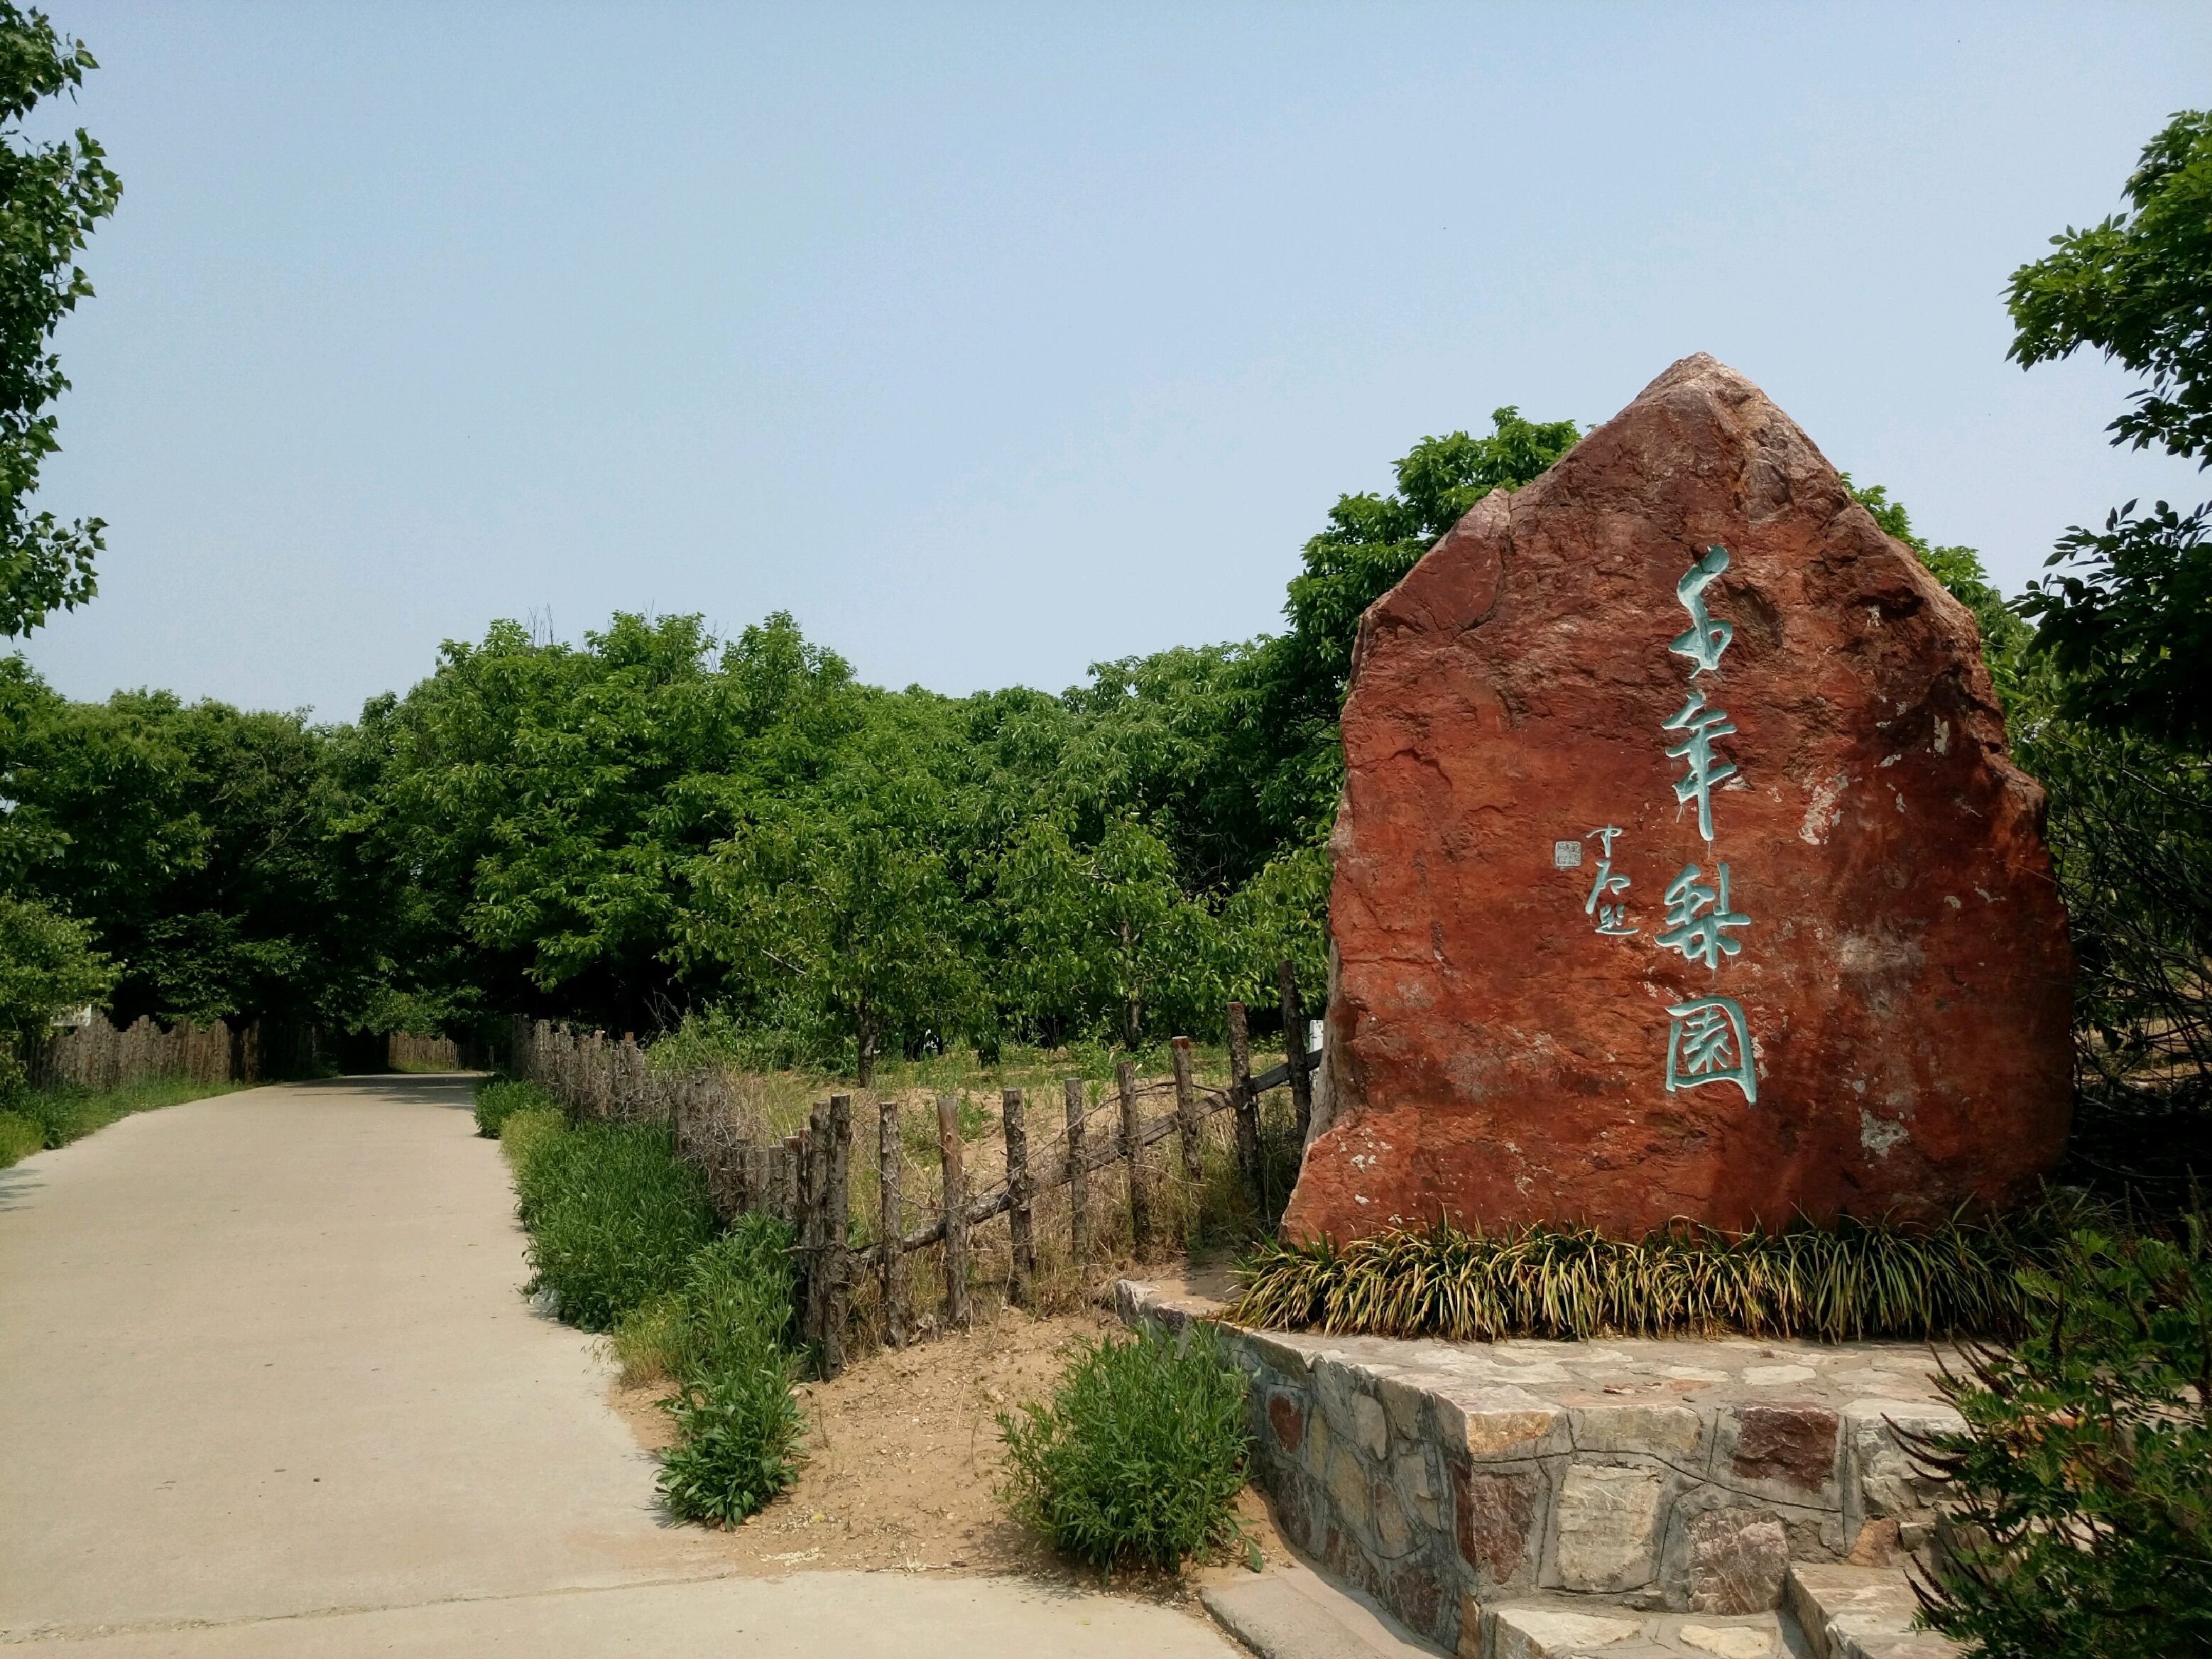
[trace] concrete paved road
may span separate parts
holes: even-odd
[[[0,1173],[0,1639],[88,1655],[604,1654],[1010,1655],[1121,1653],[1221,1656],[1231,1650],[1206,1626],[1173,1610],[1003,1581],[823,1573],[772,1582],[733,1578],[708,1535],[668,1523],[653,1503],[653,1466],[604,1401],[608,1377],[590,1339],[533,1315],[520,1297],[523,1243],[497,1147],[474,1136],[465,1078],[387,1078],[265,1088],[143,1115]]]

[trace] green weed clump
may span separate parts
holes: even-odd
[[[617,1328],[612,1343],[629,1375],[654,1374],[677,1382],[677,1393],[660,1402],[677,1424],[679,1442],[662,1455],[659,1485],[670,1511],[684,1519],[729,1526],[758,1510],[792,1482],[799,1456],[805,1422],[791,1391],[794,1276],[790,1260],[791,1229],[780,1220],[757,1214],[741,1218],[730,1232],[692,1254],[679,1289],[637,1310]]]
[[[15,1112],[0,1112],[0,1168],[9,1167],[45,1147],[45,1136],[42,1126],[32,1118]]]
[[[2021,1310],[2015,1268],[2050,1247],[2051,1212],[2004,1223],[1954,1219],[1923,1231],[1843,1218],[1833,1226],[1730,1234],[1683,1224],[1629,1242],[1588,1230],[1527,1226],[1492,1235],[1443,1224],[1388,1230],[1348,1244],[1261,1243],[1247,1259],[1232,1318],[1241,1324],[1329,1333],[1489,1340],[1513,1337],[1584,1338],[1605,1333],[1652,1336],[1735,1331],[1755,1336],[1800,1336],[1834,1341],[2009,1331]]]
[[[514,1112],[532,1109],[559,1109],[558,1103],[550,1094],[535,1084],[502,1077],[492,1077],[479,1082],[476,1088],[474,1115],[479,1135],[488,1139],[499,1139],[502,1124]]]
[[[1241,1537],[1232,1504],[1246,1479],[1245,1377],[1224,1363],[1212,1332],[1194,1328],[1184,1346],[1150,1328],[1136,1337],[1091,1343],[1066,1369],[1048,1409],[1034,1404],[997,1419],[1008,1458],[1001,1497],[1016,1517],[1038,1530],[1063,1552],[1105,1572],[1127,1558],[1173,1571],[1183,1559]]]
[[[607,1331],[627,1312],[678,1285],[691,1253],[709,1240],[714,1227],[702,1172],[677,1155],[672,1137],[659,1127],[594,1123],[568,1127],[556,1113],[526,1108],[507,1117],[502,1139],[512,1143],[520,1214],[531,1230],[532,1292],[550,1292],[562,1322],[592,1331]]]
[[[728,1526],[756,1511],[791,1483],[800,1454],[805,1423],[791,1389],[794,1281],[789,1226],[768,1215],[747,1215],[718,1237],[700,1171],[677,1156],[672,1137],[656,1127],[571,1123],[536,1091],[510,1096],[498,1122],[502,1149],[514,1167],[520,1215],[531,1231],[532,1291],[551,1291],[559,1318],[588,1330],[611,1330],[610,1343],[630,1382],[671,1382],[677,1391],[660,1404],[675,1419],[679,1442],[662,1455],[659,1486],[670,1510],[682,1519]]]

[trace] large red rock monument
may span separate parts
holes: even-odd
[[[2072,956],[2041,829],[2043,791],[2013,765],[1972,617],[1859,507],[1808,436],[1748,380],[1702,354],[1676,364],[1533,483],[1479,502],[1363,620],[1342,726],[1347,777],[1332,845],[1332,991],[1316,1126],[1284,1225],[1291,1237],[1352,1238],[1396,1222],[1584,1223],[1630,1237],[1680,1217],[1731,1229],[1849,1214],[1920,1221],[2021,1194],[2062,1155],[2069,1121]]]

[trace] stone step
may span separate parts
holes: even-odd
[[[1412,1635],[1366,1598],[1342,1589],[1297,1562],[1270,1559],[1265,1571],[1255,1575],[1239,1570],[1224,1580],[1202,1585],[1201,1603],[1222,1626],[1261,1659],[1437,1659],[1445,1650]]]
[[[1788,1607],[1806,1634],[1812,1659],[1954,1659],[1962,1650],[1941,1635],[1911,1628],[1919,1603],[1903,1571],[1798,1562],[1790,1567],[1786,1590]]]
[[[1469,1659],[1808,1659],[1802,1637],[1784,1614],[1767,1613],[1726,1618],[1696,1614],[1646,1614],[1619,1607],[1547,1601],[1504,1604],[1484,1609],[1476,1647],[1462,1649]]]

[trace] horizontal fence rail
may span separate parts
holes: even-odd
[[[1027,1306],[1036,1296],[1036,1208],[1045,1194],[1068,1188],[1068,1239],[1079,1269],[1095,1250],[1091,1176],[1123,1167],[1131,1238],[1140,1254],[1151,1243],[1160,1172],[1148,1168],[1145,1150],[1175,1137],[1183,1180],[1196,1182],[1204,1123],[1217,1112],[1235,1113],[1238,1175],[1257,1208],[1262,1184],[1256,1103],[1269,1090],[1290,1088],[1301,1148],[1310,1123],[1311,1065],[1295,986],[1285,963],[1279,985],[1288,1053],[1281,1064],[1250,1075],[1243,1005],[1230,1004],[1231,1082],[1223,1088],[1194,1080],[1188,1038],[1171,1040],[1172,1079],[1139,1083],[1127,1060],[1094,1104],[1082,1079],[1066,1079],[1060,1091],[1064,1132],[1032,1151],[1028,1090],[1001,1091],[1000,1133],[1004,1172],[978,1186],[959,1130],[959,1097],[943,1094],[934,1103],[939,1194],[911,1197],[932,1218],[905,1228],[903,1107],[889,1098],[873,1107],[877,1208],[861,1214],[878,1236],[863,1248],[851,1245],[854,1097],[840,1092],[815,1105],[803,1131],[777,1139],[722,1071],[657,1071],[632,1036],[616,1040],[541,1020],[514,1024],[513,1067],[580,1119],[663,1126],[672,1132],[679,1154],[702,1168],[714,1207],[725,1222],[752,1211],[775,1215],[793,1227],[802,1277],[799,1328],[828,1377],[842,1370],[852,1292],[864,1282],[879,1291],[883,1334],[894,1346],[915,1334],[911,1257],[940,1246],[945,1322],[967,1323],[975,1230],[1006,1217],[1009,1299]],[[1147,1114],[1145,1104],[1165,1101],[1167,1110]]]

